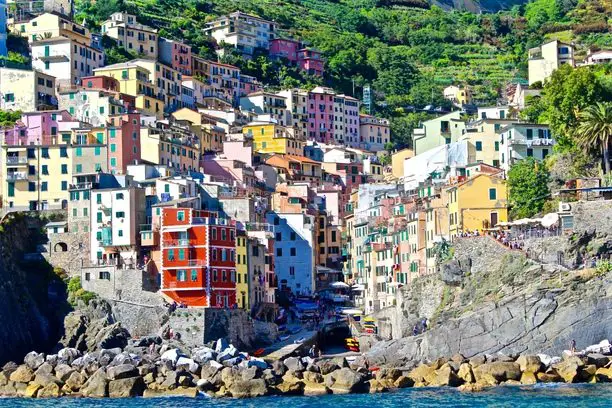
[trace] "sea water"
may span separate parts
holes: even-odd
[[[519,408],[523,407],[536,408],[569,407],[612,408],[612,384],[599,384],[593,385],[539,384],[534,386],[509,386],[497,387],[484,392],[474,393],[463,393],[451,388],[413,388],[382,394],[367,394],[333,395],[313,397],[266,397],[239,400],[235,399],[216,399],[204,397],[194,399],[178,397],[157,398],[111,399],[64,398],[54,399],[0,399],[0,408],[27,407],[60,408],[87,408],[91,407],[112,408],[124,407],[137,408],[157,407],[162,408],[216,407],[223,408],[313,408],[318,407],[351,408],[423,407],[504,407]]]

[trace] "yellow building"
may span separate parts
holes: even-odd
[[[56,209],[66,209],[69,198],[69,186],[75,174],[86,172],[85,163],[99,162],[101,172],[107,168],[106,163],[107,150],[105,145],[82,145],[58,144],[56,145],[34,145],[22,146],[2,145],[1,155],[7,159],[2,161],[0,180],[3,192],[2,205],[5,211],[18,211]]]
[[[140,132],[140,139],[141,159],[149,163],[163,165],[174,168],[178,171],[199,171],[200,147],[196,144],[192,144],[190,140],[181,137],[177,134],[170,131],[166,132],[156,128],[148,127],[141,127]]]
[[[131,62],[110,65],[93,70],[96,76],[106,76],[111,77],[119,81],[120,87],[120,92],[136,97],[136,108],[147,115],[152,115],[162,119],[165,106],[163,101],[157,98],[156,86],[150,79],[150,72],[145,68]]]
[[[451,85],[444,89],[443,92],[444,98],[458,105],[463,105],[471,103],[472,97],[470,89],[467,87],[462,87]]]
[[[437,268],[435,248],[437,244],[449,239],[449,234],[448,197],[445,193],[431,198],[427,203],[425,213],[426,262],[426,273],[431,274],[435,273]]]
[[[304,142],[296,139],[294,134],[287,128],[270,122],[251,122],[243,127],[243,134],[253,140],[253,146],[254,150],[263,153],[271,153],[288,154],[298,156],[304,156]]]
[[[225,135],[226,133],[224,129],[216,125],[216,119],[200,112],[187,108],[182,108],[172,113],[172,116],[178,121],[185,121],[189,123],[191,130],[200,140],[201,153],[210,152],[219,152],[223,151],[223,143],[225,140]]]
[[[250,309],[249,296],[249,287],[247,251],[247,242],[249,239],[243,231],[238,231],[236,239],[236,300],[238,307],[248,311]]]
[[[154,59],[136,59],[129,62],[147,70],[149,73],[148,79],[155,87],[156,93],[156,97],[164,102],[165,109],[170,112],[177,110],[181,107],[182,99],[181,95],[182,89],[182,74],[177,70],[166,65],[162,64]]]
[[[486,229],[508,220],[508,211],[507,188],[505,180],[491,175],[481,174],[462,182],[445,190],[448,197],[449,231],[451,239],[463,232]]]
[[[91,46],[91,33],[87,28],[58,15],[59,14],[44,13],[28,21],[21,22],[16,24],[10,28],[12,32],[28,39],[28,42],[32,42],[50,38],[63,37],[69,38],[81,44]]]

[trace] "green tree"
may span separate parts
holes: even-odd
[[[22,115],[21,111],[0,111],[0,127],[9,127],[15,125],[16,122],[20,119]]]
[[[578,145],[586,152],[591,152],[594,150],[600,150],[603,160],[605,174],[610,173],[610,158],[609,151],[612,138],[612,102],[603,102],[588,107],[582,111],[578,112],[578,125],[575,131],[575,138]]]
[[[389,95],[407,95],[412,87],[419,78],[419,71],[414,65],[406,47],[381,47],[372,49],[368,54],[368,60],[377,72],[377,77],[374,83],[374,88],[379,92]]]
[[[420,126],[421,122],[430,118],[430,115],[422,112],[418,112],[414,113],[409,113],[405,115],[393,117],[390,124],[391,130],[391,139],[396,148],[413,148],[413,138],[412,134],[414,129]]]
[[[574,130],[578,124],[577,112],[597,103],[612,100],[612,89],[603,81],[601,76],[598,72],[599,67],[582,67],[575,69],[566,63],[554,72],[545,85],[542,94],[542,102],[544,110],[539,121],[547,122],[562,149],[566,149],[572,146],[575,141],[573,140]]]
[[[509,198],[511,210],[511,216],[515,219],[520,218],[529,217],[541,211],[550,194],[548,185],[549,181],[549,173],[544,163],[536,161],[533,157],[529,157],[520,161],[512,166],[508,173],[508,178]]]

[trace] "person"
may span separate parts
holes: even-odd
[[[570,345],[570,350],[572,354],[572,355],[576,353],[576,343],[575,339],[572,339]]]
[[[418,325],[415,324],[414,328],[413,326],[413,336],[417,336],[419,334]]]
[[[427,330],[427,318],[425,318],[422,320],[422,324],[423,332]]]
[[[153,354],[155,351],[155,343],[153,342],[152,341],[150,345],[149,346],[149,350],[148,348],[149,354]]]

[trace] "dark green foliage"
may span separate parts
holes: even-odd
[[[511,210],[511,215],[515,219],[530,217],[542,211],[545,203],[550,195],[548,184],[549,182],[549,173],[544,163],[538,162],[533,157],[529,157],[514,164],[508,173],[508,178],[509,198]]]
[[[13,126],[16,122],[16,121],[20,119],[22,114],[21,111],[1,111],[0,109],[0,127],[8,127]]]

